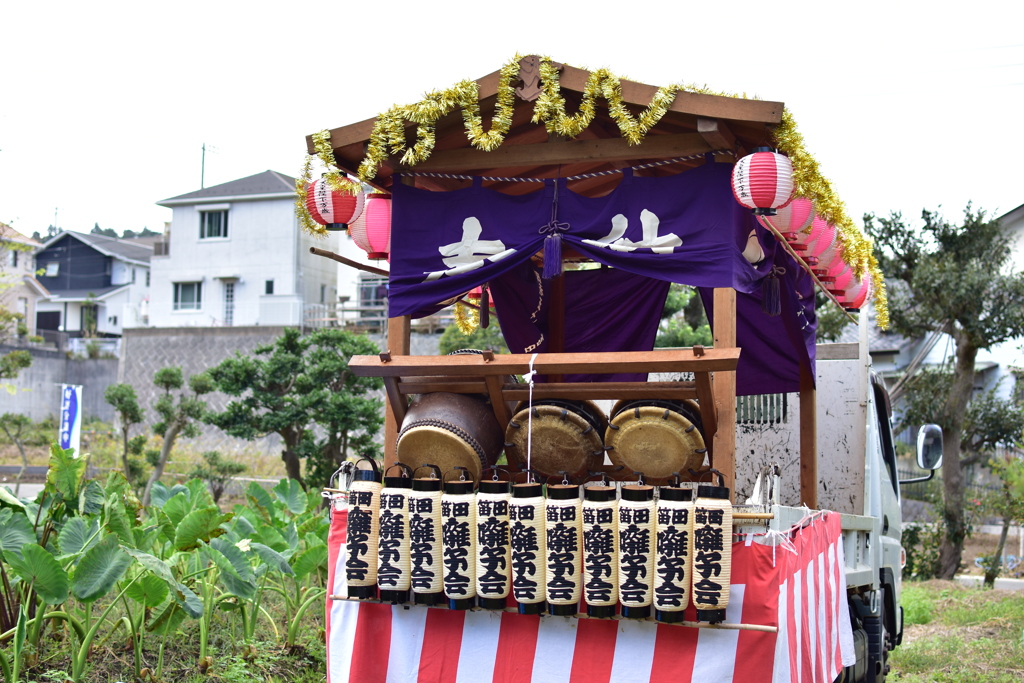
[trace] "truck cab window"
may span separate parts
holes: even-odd
[[[878,432],[883,459],[894,491],[898,494],[898,478],[893,438],[890,420],[890,404],[888,395],[877,376],[872,376],[872,386],[878,425]]]

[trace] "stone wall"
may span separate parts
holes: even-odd
[[[32,365],[21,371],[15,380],[0,380],[0,415],[7,412],[25,415],[35,421],[58,416],[60,411],[60,384],[73,384],[83,386],[83,417],[85,421],[97,419],[109,422],[114,418],[113,408],[105,402],[103,395],[107,387],[118,380],[118,359],[89,359],[69,358],[66,353],[39,349],[28,349],[33,357]],[[16,349],[0,345],[0,356]]]

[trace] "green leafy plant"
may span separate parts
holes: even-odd
[[[209,486],[214,502],[219,502],[228,484],[232,478],[242,473],[247,469],[244,464],[223,459],[218,451],[209,451],[202,454],[203,462],[195,465],[188,477],[205,480]]]

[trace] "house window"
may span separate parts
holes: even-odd
[[[148,287],[150,286],[150,272],[148,269],[145,274],[146,275],[145,282],[145,286]]]
[[[173,310],[200,310],[202,302],[202,282],[185,282],[183,283],[174,283],[174,291]]]
[[[200,212],[200,239],[215,238],[227,238],[228,234],[228,210],[220,211],[208,211]]]
[[[265,295],[274,295],[274,280],[270,279],[265,281]]]
[[[11,247],[8,251],[8,265],[15,268],[18,266],[19,252]]]
[[[134,268],[133,267],[132,272],[131,283],[134,284],[136,283],[136,269]]]
[[[320,303],[323,304],[326,302],[326,285],[321,284],[320,289]]]
[[[235,282],[226,282],[224,285],[224,322],[225,326],[233,326],[234,300],[234,292]]]
[[[377,318],[384,317],[388,295],[388,278],[379,276],[367,276],[361,278],[359,284],[359,306],[361,310],[360,318]]]
[[[57,277],[59,270],[59,262],[51,262],[46,265],[45,274],[46,277]]]
[[[779,424],[788,423],[788,396],[784,394],[769,394],[742,396],[736,398],[736,424]]]

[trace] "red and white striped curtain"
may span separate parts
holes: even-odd
[[[725,622],[778,626],[778,633],[738,630],[702,629],[644,621],[583,619],[521,615],[512,612],[466,611],[327,600],[328,683],[443,682],[544,683],[723,682],[826,683],[834,680],[844,666],[854,663],[853,641],[847,606],[840,515],[827,513],[796,533],[791,549],[746,542],[733,545],[732,595]],[[329,539],[329,594],[347,595],[344,568],[345,511],[335,511]],[[692,621],[697,617],[691,606],[685,619]]]

